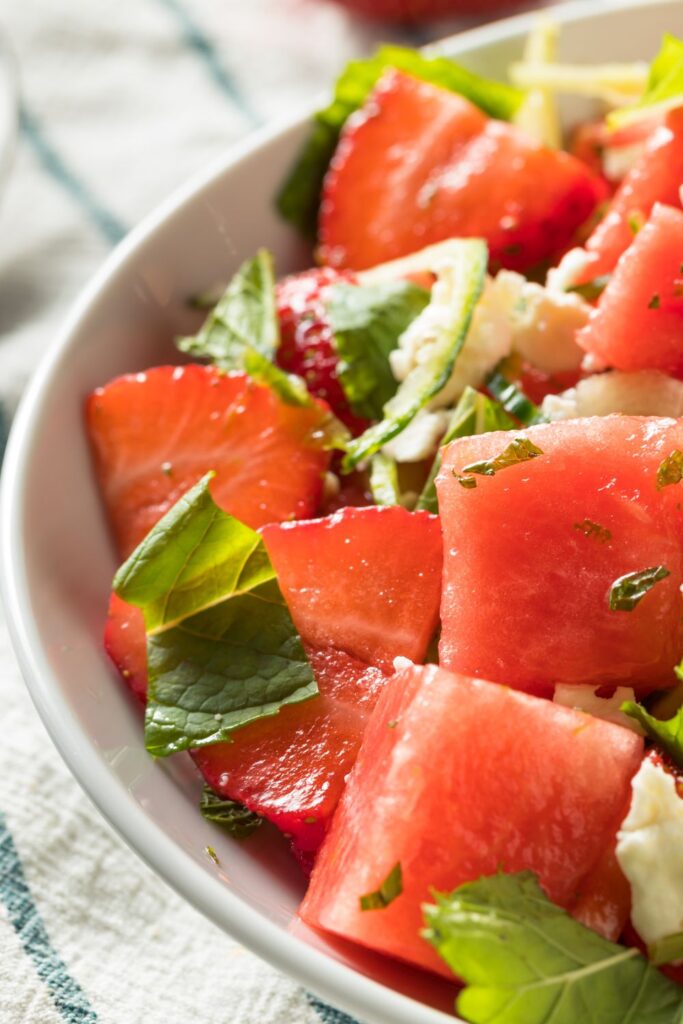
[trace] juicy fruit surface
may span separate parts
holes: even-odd
[[[591,259],[582,273],[579,283],[610,273],[621,256],[634,240],[634,225],[641,224],[648,218],[656,202],[680,206],[680,185],[683,180],[683,109],[670,113],[665,123],[654,130],[647,143],[642,155],[624,179],[611,202],[605,216],[597,226],[585,244]]]
[[[242,802],[287,833],[303,866],[308,868],[325,832],[360,744],[365,725],[396,654],[422,659],[437,625],[441,582],[441,538],[438,518],[426,513],[412,513],[400,508],[348,508],[324,520],[268,526],[262,531],[283,592],[304,642],[320,691],[319,696],[235,732],[233,742],[194,751],[193,758],[211,786],[223,795]],[[146,642],[141,612],[112,595],[104,645],[130,688],[144,701],[147,689]]]
[[[120,377],[92,393],[86,404],[86,419],[101,490],[121,555],[126,557],[170,507],[210,469],[217,473],[210,490],[218,506],[254,528],[273,521],[314,515],[321,497],[322,477],[330,458],[315,437],[327,412],[321,404],[306,409],[284,404],[271,390],[254,384],[243,374],[224,374],[211,367],[192,365],[180,367],[166,366]]]
[[[683,653],[681,528],[683,524],[680,484],[657,489],[657,470],[664,458],[683,446],[683,426],[680,421],[614,416],[550,424],[510,433],[497,432],[458,440],[446,448],[437,484],[444,536],[444,583],[440,661],[444,667],[549,696],[556,682],[631,685],[638,694],[674,684],[673,668]],[[463,488],[456,476],[469,464],[499,456],[515,436],[531,439],[543,455],[498,471],[494,476],[477,476],[475,489]],[[609,588],[620,576],[664,565],[671,575],[656,584],[631,611],[611,611],[608,602]],[[610,532],[609,538],[591,532],[590,523]]]
[[[449,237],[482,237],[489,243],[492,265],[525,270],[564,249],[606,193],[606,187],[584,164],[569,155],[539,146],[511,125],[489,119],[463,97],[393,70],[383,76],[362,110],[347,122],[325,181],[319,224],[321,260],[334,266],[361,269],[398,257]]]
[[[345,508],[324,519],[268,526],[261,531],[297,629],[306,642],[317,647],[335,647],[369,663],[390,669],[396,656],[422,661],[438,622],[441,587],[442,546],[439,518],[423,512],[411,512],[397,507]]]
[[[448,969],[419,934],[422,924],[421,905],[434,889],[447,893],[462,883],[499,871],[535,870],[551,900],[570,907],[580,883],[590,872],[613,838],[629,793],[629,783],[642,758],[642,739],[622,728],[497,685],[452,674],[433,666],[412,668],[389,680],[368,726],[358,759],[319,857],[300,913],[307,923],[447,975]],[[377,889],[398,862],[402,868],[403,892],[382,911],[360,911],[359,897]]]
[[[656,205],[648,222],[639,232],[628,250],[623,254],[588,323],[577,335],[577,341],[590,353],[609,366],[624,370],[657,369],[679,377],[683,375],[683,211],[672,207]]]
[[[275,287],[281,339],[276,358],[279,366],[286,371],[301,376],[312,394],[328,403],[337,416],[355,433],[361,433],[367,423],[353,414],[337,375],[338,359],[326,309],[326,299],[332,287],[340,283],[354,284],[357,280],[353,274],[328,267],[312,270],[286,278]]]
[[[502,13],[523,5],[524,0],[336,0],[339,4],[353,11],[374,19],[396,22],[418,22],[426,18],[437,18],[455,15],[485,13],[497,11]]]

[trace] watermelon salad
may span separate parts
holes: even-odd
[[[555,28],[544,22],[533,32],[507,83],[480,78],[446,58],[388,46],[346,68],[276,200],[282,215],[313,242],[312,268],[278,280],[267,249],[246,260],[220,293],[193,297],[198,326],[164,365],[114,379],[87,397],[86,424],[103,501],[123,564],[114,579],[104,638],[106,650],[144,712],[144,744],[156,758],[189,751],[204,785],[198,812],[240,842],[262,827],[279,830],[308,882],[300,913],[305,924],[453,981],[462,1019],[496,1024],[683,1022],[683,42],[668,35],[651,64],[579,67],[557,63]],[[594,98],[596,119],[561,130],[556,99],[566,92]]]

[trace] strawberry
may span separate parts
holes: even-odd
[[[463,97],[392,69],[384,74],[363,107],[347,121],[325,180],[319,221],[320,253],[323,262],[339,268],[364,269],[452,236],[481,236],[489,243],[492,266],[526,270],[564,250],[607,192],[607,185],[580,161],[570,155],[540,146],[510,124],[490,119]]]
[[[352,11],[373,19],[402,23],[414,23],[424,20],[440,18],[456,15],[501,14],[523,5],[527,0],[337,0],[338,3]]]
[[[280,368],[303,377],[311,393],[327,402],[338,417],[356,434],[362,433],[368,423],[354,416],[337,375],[338,359],[328,318],[325,303],[331,287],[339,283],[356,283],[356,277],[348,272],[341,272],[328,267],[308,271],[285,278],[275,287],[281,338],[276,360]]]
[[[100,486],[120,552],[125,558],[184,492],[211,469],[217,473],[211,489],[215,500],[224,509],[254,528],[270,522],[315,514],[321,497],[322,478],[330,459],[316,438],[328,410],[320,403],[306,409],[283,403],[271,390],[254,384],[243,374],[224,374],[212,367],[190,365],[182,367],[166,366],[120,377],[92,393],[86,403],[86,418]]]
[[[441,539],[438,519],[426,513],[410,513],[399,507],[348,508],[325,519],[264,527],[262,532],[281,587],[306,648],[321,693],[314,700],[283,708],[276,716],[255,722],[235,732],[232,742],[193,751],[194,760],[213,790],[243,803],[287,834],[303,867],[308,869],[325,833],[357,753],[368,717],[398,654],[422,660],[438,620],[441,572]],[[143,699],[146,692],[146,655],[143,616],[113,595],[105,635],[106,649],[130,688]]]

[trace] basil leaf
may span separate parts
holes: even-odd
[[[142,609],[146,625],[149,679],[145,724],[145,747],[156,756],[166,756],[178,751],[228,740],[232,731],[252,721],[278,712],[282,706],[308,699],[319,691],[260,535],[218,508],[209,494],[210,473],[182,497],[149,534],[115,576],[114,590],[122,599]]]
[[[370,489],[376,505],[383,506],[392,506],[401,504],[398,478],[397,465],[394,459],[380,451],[372,458],[370,472]]]
[[[263,820],[260,816],[250,811],[243,805],[238,802],[219,796],[209,786],[205,784],[200,799],[200,812],[205,819],[222,827],[234,839],[245,839],[255,831],[261,824]]]
[[[668,33],[665,33],[658,53],[650,65],[650,72],[644,93],[636,103],[612,111],[607,118],[607,123],[610,128],[615,129],[642,119],[653,117],[656,113],[660,113],[683,106],[683,41]]]
[[[548,900],[532,872],[501,874],[463,885],[450,895],[436,895],[436,904],[423,907],[427,929],[423,934],[466,986],[457,999],[457,1012],[473,1024],[614,1024],[679,1024],[683,1018],[683,990],[652,967],[637,949],[616,945],[575,921],[568,913]]]
[[[547,418],[542,414],[540,410],[521,390],[515,383],[508,381],[499,371],[495,371],[485,380],[486,387],[493,396],[502,406],[505,411],[527,426],[548,422]]]
[[[485,476],[493,476],[499,471],[534,459],[542,455],[544,451],[524,437],[513,438],[509,445],[498,455],[490,459],[469,464],[461,469],[461,474],[473,474]]]
[[[650,714],[645,707],[635,701],[627,701],[621,705],[620,710],[639,723],[651,740],[669,755],[672,760],[679,768],[683,768],[683,707],[670,719],[663,721]]]
[[[429,292],[409,281],[396,281],[374,285],[362,286],[339,283],[330,289],[327,304],[328,317],[339,359],[337,373],[346,397],[356,415],[370,419],[381,419],[383,407],[396,392],[398,385],[391,371],[389,355],[397,346],[399,337],[429,302]]]
[[[656,482],[657,490],[660,490],[667,486],[679,483],[683,478],[683,453],[678,449],[674,449],[660,464],[657,471]]]
[[[501,430],[514,429],[515,425],[499,403],[468,386],[465,390],[453,412],[449,425],[442,441],[442,446],[457,438]],[[441,466],[441,454],[437,453],[428,477],[415,507],[438,515],[438,502],[435,481]],[[471,481],[475,486],[477,481]]]
[[[243,263],[196,335],[176,339],[178,349],[194,356],[210,359],[215,365],[224,369],[244,369],[244,354],[252,348],[269,359],[273,358],[279,344],[279,322],[276,309],[273,260],[269,252],[262,248],[254,258]]]
[[[648,958],[652,964],[658,966],[673,963],[679,961],[683,961],[683,933],[678,933],[661,939],[651,944],[647,948]]]
[[[658,566],[639,571],[626,574],[614,581],[609,590],[609,606],[611,611],[632,611],[647,593],[660,581],[670,575],[669,571],[663,566]]]
[[[336,82],[332,103],[315,115],[311,132],[276,199],[276,204],[282,216],[310,238],[315,238],[318,207],[324,177],[335,150],[341,130],[350,114],[361,107],[385,70],[393,68],[407,72],[418,78],[462,95],[492,117],[509,121],[525,98],[523,92],[508,85],[480,77],[445,57],[428,57],[417,51],[397,46],[382,46],[372,57],[350,62]]]
[[[402,871],[401,865],[398,861],[386,878],[376,890],[360,897],[360,907],[361,911],[385,909],[403,892]]]
[[[475,308],[484,286],[488,256],[487,245],[480,239],[467,239],[452,243],[449,259],[439,266],[429,303],[409,328],[416,333],[423,331],[427,342],[423,347],[427,357],[412,369],[383,409],[383,419],[348,444],[342,470],[348,473],[360,462],[372,455],[388,441],[401,432],[422,408],[443,388],[450,378],[458,355],[465,341]]]

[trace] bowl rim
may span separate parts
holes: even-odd
[[[38,439],[37,424],[42,403],[53,378],[67,359],[79,326],[104,288],[113,283],[136,251],[174,216],[179,214],[218,178],[258,150],[308,120],[315,108],[308,104],[296,113],[249,134],[174,191],[137,225],[112,251],[73,304],[62,327],[35,371],[17,410],[6,451],[0,486],[0,585],[11,639],[28,691],[50,737],[74,778],[117,833],[166,883],[216,925],[286,975],[329,1002],[362,1019],[383,1024],[456,1024],[459,1019],[396,991],[342,963],[249,908],[218,879],[201,870],[161,827],[151,820],[140,805],[129,799],[68,705],[43,649],[41,638],[30,612],[30,591],[24,555],[25,541],[22,514],[25,502],[28,471]],[[456,57],[476,47],[493,45],[530,28],[539,12],[531,11],[446,37],[429,47]],[[561,25],[650,6],[653,0],[602,0],[598,10],[593,0],[569,0],[552,8],[552,19]],[[680,0],[660,0],[673,7]]]
[[[0,191],[4,192],[16,154],[19,124],[20,88],[19,64],[11,42],[3,27],[0,26],[0,127],[3,123],[6,129],[0,137]]]

